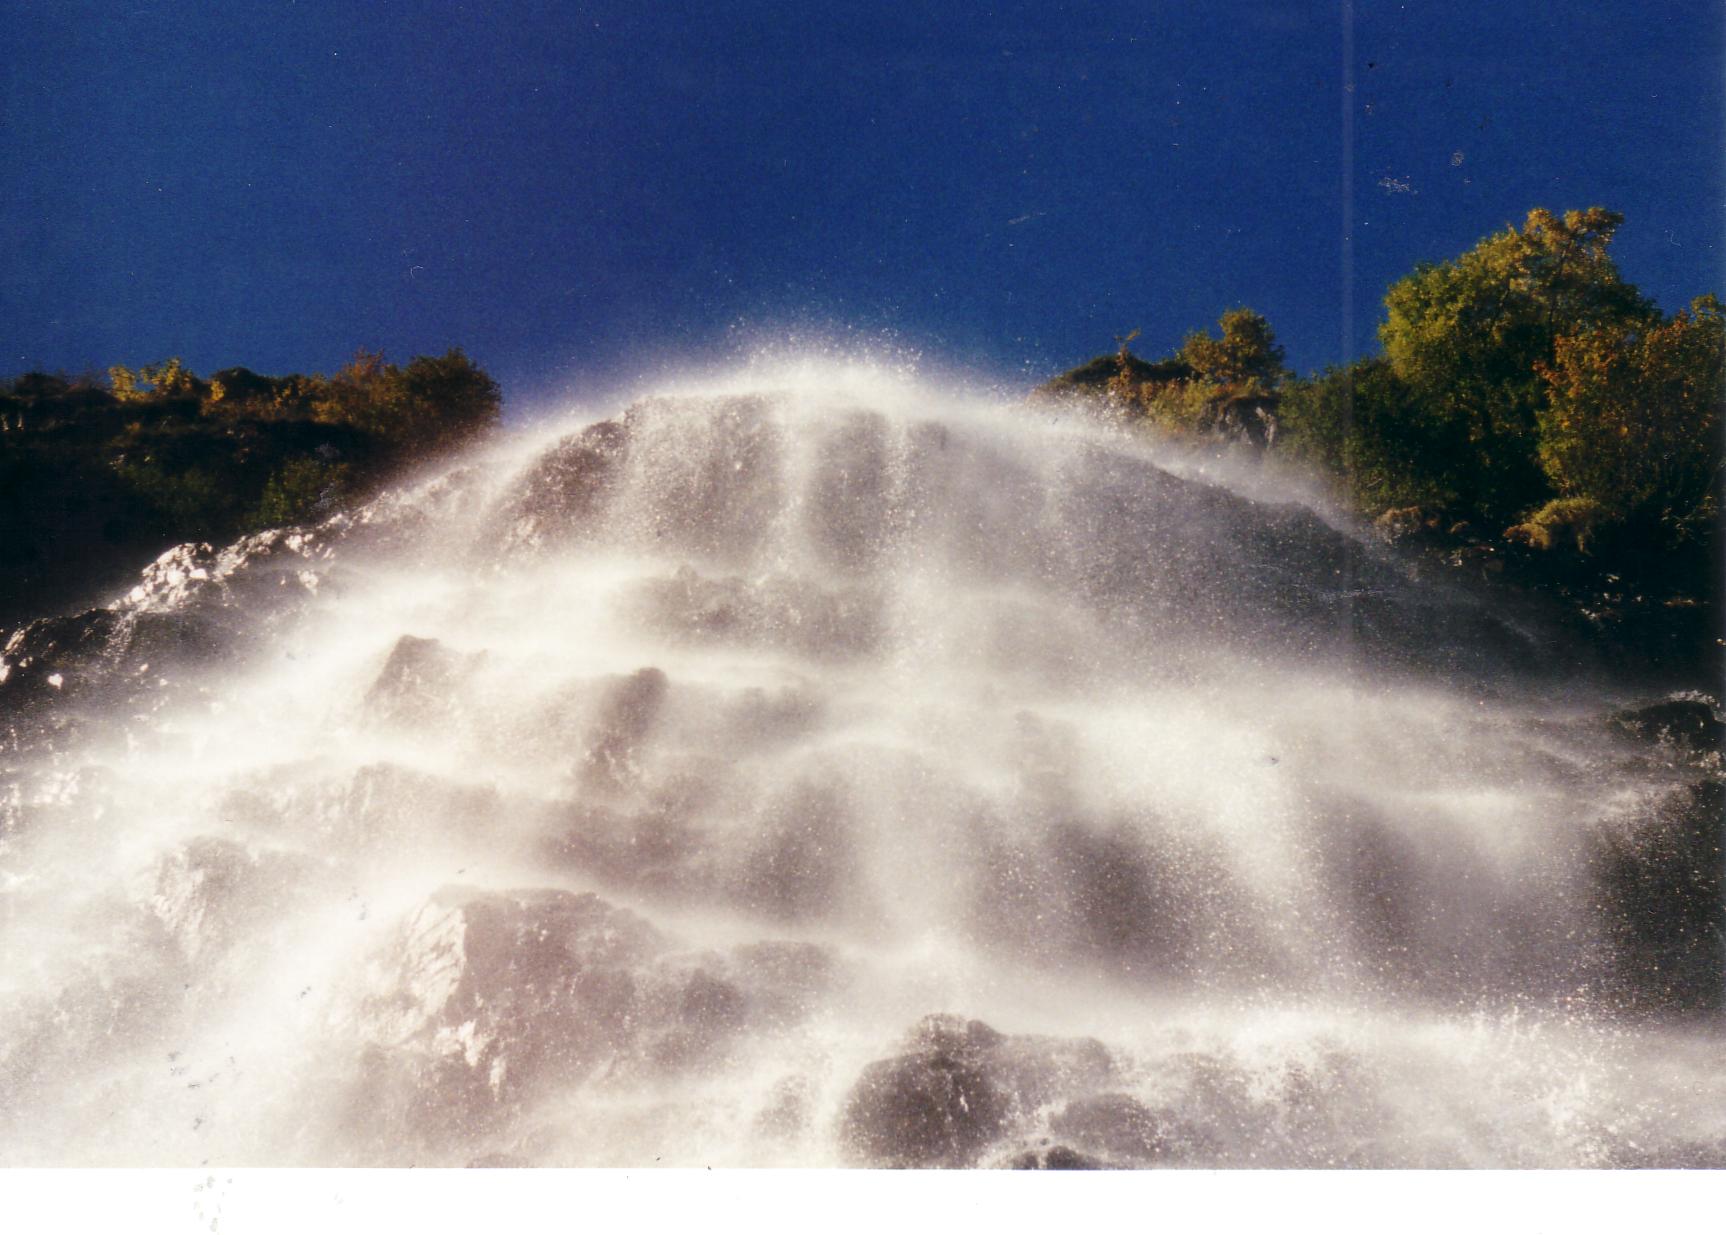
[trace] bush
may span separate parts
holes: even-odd
[[[1542,507],[1527,520],[1508,529],[1504,538],[1544,552],[1571,550],[1584,555],[1590,554],[1601,531],[1614,521],[1601,504],[1589,498],[1562,498],[1553,500]]]
[[[314,457],[289,459],[266,483],[258,505],[249,521],[254,530],[310,521],[326,516],[338,509],[354,485],[353,467],[348,463]]]

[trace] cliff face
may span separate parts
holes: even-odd
[[[0,954],[16,996],[0,1006],[0,1159],[9,1163],[791,1164],[935,1167],[1726,1165],[1717,1015],[1726,1004],[1719,708],[1697,695],[1633,701],[1580,677],[1581,654],[1559,636],[1418,575],[1374,538],[1331,524],[1257,475],[1250,495],[1114,431],[972,405],[941,390],[834,382],[655,401],[394,490],[313,523],[167,551],[110,605],[22,624],[0,649]]]

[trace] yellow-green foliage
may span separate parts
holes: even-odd
[[[1265,412],[1275,417],[1275,432],[1259,439],[1322,470],[1363,515],[1410,508],[1486,530],[1511,526],[1510,538],[1534,547],[1614,555],[1613,569],[1633,569],[1635,556],[1683,555],[1698,562],[1723,513],[1722,405],[1726,395],[1726,313],[1712,296],[1669,318],[1619,275],[1609,251],[1622,216],[1600,207],[1561,213],[1538,208],[1449,261],[1423,264],[1388,289],[1379,336],[1384,354],[1302,379],[1290,379],[1268,321],[1247,308],[1230,310],[1215,333],[1193,332],[1174,356],[1153,365],[1126,353],[1103,356],[1043,386],[1042,393],[1099,397],[1121,418],[1182,436],[1243,436]]]
[[[1550,492],[1536,458],[1539,416],[1547,397],[1537,367],[1552,360],[1557,339],[1587,329],[1632,325],[1650,319],[1653,307],[1621,278],[1607,251],[1623,217],[1597,207],[1558,215],[1543,209],[1532,210],[1521,228],[1510,227],[1487,238],[1453,261],[1423,265],[1388,289],[1379,337],[1393,371],[1416,395],[1422,415],[1455,430],[1443,435],[1464,444],[1456,472],[1462,502],[1482,511],[1508,515],[1544,500]]]
[[[1391,507],[1447,508],[1457,505],[1460,480],[1456,473],[1466,451],[1451,423],[1425,415],[1412,389],[1396,375],[1387,361],[1379,357],[1288,384],[1278,409],[1280,426],[1277,442],[1281,449],[1312,464],[1332,478],[1358,509],[1370,516]]]
[[[1178,437],[1197,439],[1230,432],[1228,402],[1249,397],[1271,399],[1284,376],[1282,351],[1264,317],[1243,307],[1222,315],[1219,337],[1198,331],[1188,336],[1177,355],[1150,364],[1133,356],[1125,349],[1137,332],[1127,335],[1115,357],[1101,357],[1042,388],[1047,394],[1100,394],[1113,414],[1129,423],[1142,423]]]
[[[149,399],[204,395],[208,389],[176,356],[146,367],[136,371],[117,365],[108,370],[110,387],[115,397],[123,402]]]
[[[497,385],[457,348],[437,357],[417,357],[404,367],[385,363],[381,355],[364,352],[327,382],[311,402],[315,417],[323,422],[349,424],[374,434],[397,447],[419,452],[445,449],[460,444],[497,424],[502,402]]]
[[[1541,366],[1551,397],[1540,417],[1540,463],[1561,494],[1591,501],[1610,519],[1657,529],[1665,538],[1683,540],[1711,528],[1717,519],[1721,473],[1721,412],[1726,383],[1726,326],[1719,301],[1708,295],[1667,321],[1641,329],[1601,326],[1558,340],[1552,364]]]
[[[1547,503],[1525,521],[1507,529],[1505,539],[1547,552],[1557,549],[1573,549],[1584,554],[1591,552],[1596,538],[1601,529],[1612,521],[1600,503],[1588,498],[1560,498]]]
[[[1200,438],[1210,429],[1215,406],[1222,389],[1215,383],[1194,379],[1180,379],[1164,381],[1137,381],[1123,373],[1110,382],[1107,391],[1110,402],[1126,420],[1145,422],[1177,437]]]
[[[1230,396],[1267,395],[1276,390],[1283,380],[1284,349],[1277,343],[1267,319],[1249,308],[1240,307],[1224,313],[1219,323],[1220,338],[1201,331],[1188,335],[1177,357],[1191,368],[1200,382],[1207,383]]]

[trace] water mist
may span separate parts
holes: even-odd
[[[1719,755],[1679,730],[1611,722],[1632,701],[1586,681],[1554,634],[1428,582],[1252,464],[1160,456],[1155,445],[877,372],[818,365],[643,401],[610,420],[550,428],[318,525],[170,552],[113,606],[16,631],[0,665],[0,1161],[8,1164],[1482,1166],[1726,1165]],[[1718,724],[1707,701],[1674,700],[1675,714]]]

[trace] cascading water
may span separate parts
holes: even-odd
[[[1072,420],[1045,419],[880,374],[817,366],[797,377],[658,400],[457,467],[320,526],[169,553],[114,607],[23,628],[2,661],[0,1162],[24,1164],[1575,1166],[1726,1164],[1726,1035],[1721,1031],[1720,770],[1710,706],[1682,698],[1625,719],[1541,633],[1410,578],[1393,560],[1247,470],[1230,480]]]

